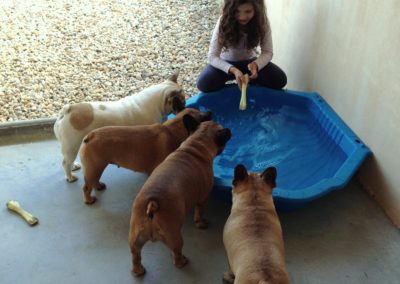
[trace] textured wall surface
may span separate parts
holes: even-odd
[[[336,0],[286,0],[278,1],[266,0],[269,18],[271,23],[274,43],[274,61],[286,71],[288,76],[288,88],[302,90],[319,92],[345,121],[373,151],[374,155],[364,163],[358,174],[361,183],[376,199],[396,225],[400,227],[400,161],[400,70],[400,19],[397,13],[400,9],[400,2],[395,0],[380,2],[373,0],[356,0],[352,1]]]

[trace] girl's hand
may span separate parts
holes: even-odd
[[[244,79],[243,74],[239,69],[233,66],[229,69],[229,73],[233,74],[234,75],[238,86],[241,91],[242,88],[242,84]]]
[[[249,79],[252,80],[256,79],[258,76],[258,66],[256,62],[250,62],[252,63],[248,64],[248,69],[250,72],[250,74]]]

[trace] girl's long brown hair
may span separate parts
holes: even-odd
[[[218,41],[221,46],[225,48],[234,47],[238,45],[241,37],[240,33],[241,27],[235,17],[238,6],[249,2],[253,5],[255,14],[246,26],[244,31],[247,35],[246,49],[251,49],[257,47],[263,40],[267,31],[267,26],[268,22],[266,14],[266,8],[263,0],[224,0],[224,2],[220,24]]]

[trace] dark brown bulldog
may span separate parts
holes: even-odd
[[[161,241],[172,251],[174,264],[179,268],[184,266],[187,262],[187,258],[182,255],[183,240],[181,231],[186,213],[195,207],[194,220],[198,228],[206,228],[206,224],[202,217],[203,211],[213,186],[213,158],[222,152],[227,142],[231,137],[230,129],[223,128],[220,124],[210,121],[200,123],[200,127],[157,167],[143,186],[133,203],[129,236],[129,242],[132,254],[133,271],[136,276],[144,275],[145,270],[141,262],[141,249],[148,240]]]

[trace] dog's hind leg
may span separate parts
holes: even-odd
[[[91,196],[92,188],[86,184],[85,183],[82,189],[83,191],[83,199],[86,204],[90,205],[94,203],[97,199],[95,198],[97,197]]]
[[[72,171],[76,171],[80,169],[81,169],[81,165],[79,163],[75,162],[73,162],[72,167]]]
[[[83,191],[83,198],[85,203],[89,205],[94,203],[96,201],[96,197],[92,196],[91,195],[92,189],[102,190],[106,189],[106,185],[105,184],[100,182],[99,180],[104,170],[107,165],[102,165],[98,167],[94,168],[90,168],[90,166],[88,170],[84,163],[84,180],[85,182],[82,189]]]
[[[61,150],[64,158],[62,163],[65,173],[67,182],[73,182],[77,180],[78,178],[72,174],[72,170],[76,169],[80,167],[79,164],[75,163],[74,162],[76,158],[77,154],[79,150],[80,142],[76,143],[74,143],[68,146],[69,147],[62,145]]]
[[[141,262],[141,252],[142,248],[144,245],[149,239],[145,234],[141,233],[134,232],[132,236],[131,234],[129,237],[130,246],[132,255],[132,271],[134,275],[138,277],[144,275],[146,271]]]
[[[208,197],[205,201],[201,202],[198,203],[195,207],[194,216],[194,220],[197,228],[201,229],[205,229],[208,227],[208,223],[204,218],[203,220],[203,215],[204,209],[207,204],[208,200]]]
[[[234,274],[230,271],[228,271],[224,273],[223,276],[223,282],[229,284],[230,284],[234,283],[235,278]]]
[[[69,161],[71,160],[69,159],[64,158],[62,162],[62,163],[64,170],[66,178],[67,181],[71,183],[76,181],[78,178],[74,175],[72,173],[73,166],[73,162]]]
[[[99,180],[104,170],[107,165],[101,165],[97,167],[93,168],[91,166],[87,167],[84,160],[82,160],[84,165],[83,169],[84,180],[84,184],[82,188],[83,192],[83,198],[85,203],[89,205],[94,203],[96,201],[96,197],[92,196],[91,195],[92,189],[103,190],[106,188],[105,184],[100,182]]]
[[[223,273],[223,283],[231,284],[234,283],[235,277],[234,273],[233,273],[230,265],[228,261],[229,269],[228,271]]]
[[[88,164],[83,158],[82,161],[83,169],[83,173],[85,184],[85,186],[89,187],[92,189],[100,190],[104,190],[106,189],[106,185],[100,181],[101,176],[108,164],[106,163],[99,164],[91,163]]]
[[[185,266],[188,262],[188,259],[182,254],[183,242],[183,238],[181,232],[181,226],[176,226],[175,223],[173,227],[169,226],[167,231],[164,230],[165,233],[167,233],[163,241],[164,241],[171,251],[173,259],[173,261],[176,267],[181,268]]]

